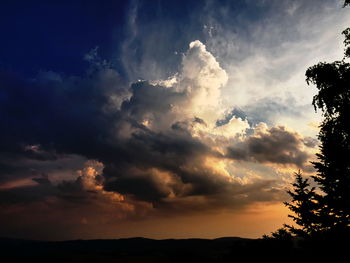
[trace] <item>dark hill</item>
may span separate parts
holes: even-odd
[[[233,262],[242,257],[248,259],[277,257],[282,254],[285,258],[291,259],[301,252],[290,243],[270,242],[260,239],[249,239],[233,237],[226,237],[215,239],[172,239],[158,240],[143,238],[133,238],[109,240],[82,240],[60,241],[36,241],[4,238],[0,238],[0,251],[2,262],[82,262],[86,263],[91,262],[150,262],[155,263],[160,262],[164,263],[169,262]]]

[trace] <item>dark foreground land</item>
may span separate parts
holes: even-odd
[[[1,262],[154,262],[234,262],[238,259],[254,259],[274,261],[296,260],[308,257],[313,260],[318,253],[314,248],[305,249],[299,248],[294,244],[297,242],[284,242],[268,241],[261,239],[249,239],[230,237],[225,238],[213,239],[177,239],[157,240],[142,238],[136,238],[109,240],[85,240],[63,241],[58,242],[36,241],[0,238],[0,248]]]

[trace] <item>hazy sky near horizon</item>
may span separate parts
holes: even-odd
[[[317,89],[305,83],[305,69],[321,61],[328,62],[343,59],[343,38],[341,33],[350,23],[350,11],[342,6],[342,0],[299,0],[145,1],[130,1],[2,1],[0,5],[0,31],[4,39],[0,44],[0,206],[0,236],[54,240],[84,238],[114,238],[140,236],[155,238],[217,237],[226,236],[257,237],[275,230],[289,221],[283,202],[289,199],[286,190],[293,179],[293,173],[299,170],[307,177],[315,172],[310,163],[318,150],[317,133],[321,115],[310,105]]]

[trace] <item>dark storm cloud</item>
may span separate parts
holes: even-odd
[[[252,136],[249,137],[239,145],[228,148],[228,152],[227,157],[237,160],[250,161],[254,161],[264,163],[266,162],[279,164],[293,164],[300,168],[303,168],[309,159],[309,154],[302,149],[303,142],[299,135],[296,133],[291,132],[280,126],[281,127],[273,127],[263,132],[258,132]]]
[[[9,156],[17,154],[30,159],[39,159],[43,161],[56,158],[59,154],[76,152],[85,156],[94,155],[96,145],[103,144],[103,140],[110,130],[110,125],[116,117],[111,115],[113,111],[112,103],[110,99],[114,96],[120,99],[126,94],[127,88],[116,73],[108,69],[102,69],[85,78],[72,77],[66,78],[62,81],[58,78],[53,80],[52,74],[41,74],[37,80],[28,81],[12,74],[0,73],[0,120],[5,128],[0,131],[1,154]]]
[[[11,148],[11,152],[5,152],[2,148],[2,152],[0,152],[0,184],[9,181],[21,178],[29,177],[30,178],[39,174],[36,170],[38,163],[44,163],[42,162],[51,163],[57,161],[56,155],[49,153],[48,154],[44,153],[40,153],[40,155],[34,154],[28,154],[27,151],[20,149],[22,148],[17,148],[18,152],[15,152],[15,148]]]
[[[0,199],[2,205],[11,204],[21,204],[23,205],[35,202],[41,202],[45,203],[49,198],[58,198],[62,200],[76,201],[78,200],[86,202],[92,194],[88,190],[84,188],[82,176],[80,176],[75,180],[63,181],[56,185],[51,182],[47,174],[34,171],[31,172],[33,173],[25,175],[28,177],[32,177],[31,179],[34,183],[30,185],[20,185],[18,186],[14,185],[11,187],[0,190]]]
[[[1,115],[1,122],[4,123],[6,128],[1,131],[1,137],[2,151],[12,149],[15,151],[22,146],[38,144],[45,148],[50,148],[50,144],[64,145],[66,147],[71,144],[76,145],[80,142],[86,141],[87,137],[94,135],[101,135],[104,130],[100,128],[106,125],[109,116],[103,113],[103,107],[107,102],[106,94],[93,84],[93,80],[90,82],[78,79],[73,79],[69,80],[65,83],[55,82],[38,82],[18,81],[14,76],[0,76],[2,98],[2,102],[0,107]]]
[[[135,82],[129,88],[108,63],[97,62],[86,77],[65,77],[52,72],[42,72],[36,80],[29,81],[19,80],[15,76],[1,75],[1,121],[7,123],[7,128],[0,131],[0,138],[5,146],[1,150],[3,165],[0,176],[4,182],[18,178],[31,178],[36,185],[15,187],[1,191],[1,196],[14,202],[31,202],[55,198],[62,202],[85,203],[95,203],[108,197],[109,193],[121,194],[130,200],[145,201],[165,211],[169,207],[177,207],[176,211],[196,206],[200,209],[213,209],[229,206],[237,209],[253,202],[283,199],[282,191],[272,190],[279,182],[270,180],[253,181],[245,185],[226,175],[221,174],[212,167],[205,164],[207,158],[224,158],[198,137],[193,136],[192,130],[197,126],[208,127],[204,120],[195,116],[185,118],[172,110],[174,105],[186,107],[189,95],[184,92],[143,81]],[[228,157],[239,160],[302,165],[308,156],[298,148],[299,144],[297,136],[281,128],[272,128],[266,133],[248,137],[244,146],[236,148],[230,147]],[[93,178],[91,187],[89,177],[80,177],[76,180],[66,181],[53,185],[46,174],[40,170],[40,165],[54,165],[60,162],[64,156],[76,155],[101,162],[104,167],[102,175]],[[227,119],[240,115],[244,119],[243,112],[236,110]],[[13,171],[20,167],[14,163],[17,158],[24,166],[18,171]],[[226,125],[224,120],[216,123],[220,126]],[[97,60],[94,53],[91,57],[93,61]],[[36,165],[33,171],[34,160]]]
[[[155,132],[142,125],[143,116],[150,116],[157,121],[162,122],[161,118],[170,110],[171,104],[176,102],[182,94],[173,92],[163,87],[150,85],[146,81],[133,84],[130,90],[133,95],[129,100],[124,100],[120,109],[107,98],[113,96],[122,97],[126,92],[121,82],[110,69],[103,69],[84,79],[78,78],[69,78],[62,80],[58,78],[52,78],[52,73],[46,75],[37,81],[23,81],[13,76],[1,75],[1,121],[6,124],[6,129],[1,129],[1,152],[3,164],[0,176],[7,181],[22,177],[33,178],[37,182],[43,183],[44,178],[38,178],[31,173],[32,166],[25,160],[36,160],[44,164],[48,161],[53,161],[67,154],[78,154],[90,159],[100,160],[105,165],[106,189],[134,195],[140,199],[156,201],[170,193],[158,187],[160,178],[155,179],[146,174],[135,178],[129,175],[131,169],[137,168],[141,170],[155,168],[177,173],[178,167],[189,164],[199,156],[208,153],[209,149],[197,139],[192,138],[190,134],[181,132],[174,129],[169,132]],[[118,131],[122,129],[127,124],[133,129],[127,133],[127,138],[118,135]],[[118,179],[117,187],[113,187],[111,182],[114,177]],[[184,173],[184,180],[191,181],[191,176]],[[19,167],[20,161],[16,165],[16,160],[22,160],[23,168]],[[201,119],[197,118],[193,122],[202,123]],[[115,84],[109,85],[108,78]]]
[[[97,57],[97,49],[92,50],[85,58],[92,63],[87,74],[81,77],[71,77],[53,72],[40,72],[36,79],[26,80],[6,74],[0,75],[0,120],[8,126],[0,132],[0,140],[4,147],[0,149],[1,161],[4,165],[0,173],[0,182],[8,183],[1,194],[16,196],[11,199],[35,202],[41,195],[43,202],[53,199],[63,203],[68,202],[101,205],[107,200],[123,210],[122,199],[131,202],[145,202],[155,208],[178,207],[186,203],[183,209],[197,205],[201,209],[212,209],[230,206],[237,208],[259,201],[273,201],[282,197],[281,192],[277,190],[278,180],[261,179],[244,182],[219,165],[226,157],[248,161],[303,165],[308,155],[299,149],[299,139],[297,135],[280,128],[272,128],[266,132],[256,132],[239,146],[230,148],[228,156],[223,156],[222,151],[228,141],[225,134],[218,136],[201,109],[210,110],[219,103],[206,104],[207,100],[215,100],[227,76],[225,72],[201,42],[197,40],[191,43],[182,63],[183,69],[171,80],[154,82],[138,81],[129,85],[120,77],[111,64]],[[59,182],[51,183],[51,172],[39,167],[58,165],[67,156],[78,156],[82,159],[99,161],[103,166],[103,171],[98,176],[89,170],[86,175]],[[249,121],[249,114],[234,109],[228,116],[216,122],[217,128],[230,129],[224,126],[234,124],[230,120],[234,117]],[[169,87],[170,81],[175,81],[176,85]]]
[[[39,80],[30,82],[20,81],[13,77],[3,76],[1,89],[3,102],[1,106],[2,116],[7,117],[7,129],[1,131],[1,137],[7,146],[1,149],[2,160],[7,160],[0,176],[6,181],[17,178],[31,178],[38,185],[2,190],[3,200],[11,200],[15,202],[32,202],[51,197],[74,202],[94,202],[96,195],[95,190],[83,188],[80,178],[75,181],[65,181],[56,186],[52,185],[46,175],[41,172],[37,163],[35,173],[28,159],[44,165],[48,162],[59,162],[64,155],[74,154],[100,161],[104,165],[102,185],[106,191],[119,193],[128,196],[132,196],[137,200],[151,202],[157,207],[178,206],[183,202],[190,202],[191,198],[202,196],[209,205],[201,204],[202,209],[212,207],[221,207],[219,200],[225,196],[231,200],[240,197],[242,186],[238,183],[232,183],[229,179],[202,165],[206,157],[216,157],[220,156],[203,142],[191,135],[191,129],[196,125],[206,126],[205,121],[197,117],[184,121],[176,121],[170,108],[185,98],[185,94],[160,86],[152,85],[147,82],[138,82],[132,85],[128,91],[115,73],[108,68],[95,71],[85,79],[81,78],[65,78],[53,77],[53,73],[42,75]],[[258,201],[253,191],[264,192],[254,188],[254,182],[249,190],[244,191],[250,194],[247,203]],[[23,167],[18,171],[10,170],[19,168],[15,163],[15,157],[23,162]],[[146,117],[153,122],[151,128],[142,123]],[[232,200],[231,205],[242,206]],[[116,96],[113,102],[109,101],[111,96]],[[119,98],[126,94],[132,96]],[[10,172],[4,173],[5,168]]]
[[[51,181],[49,179],[47,174],[43,173],[38,177],[33,177],[32,180],[37,183],[41,185],[51,185]]]
[[[187,94],[159,85],[153,85],[145,81],[129,84],[124,78],[133,81],[140,78],[165,79],[179,70],[181,56],[176,55],[194,39],[204,40],[208,34],[202,31],[204,25],[210,28],[210,21],[217,19],[223,25],[241,25],[234,14],[243,12],[248,21],[258,21],[256,14],[263,16],[270,13],[267,4],[243,2],[238,7],[230,1],[225,1],[219,6],[214,2],[208,2],[204,5],[194,1],[183,3],[152,3],[138,1],[122,6],[118,12],[124,13],[128,10],[128,16],[117,16],[109,9],[87,6],[99,14],[95,18],[105,26],[111,27],[111,20],[118,24],[116,40],[118,68],[124,74],[122,78],[109,64],[98,57],[96,47],[84,58],[92,64],[88,74],[82,77],[70,77],[50,71],[43,71],[35,78],[29,81],[14,75],[1,73],[0,78],[0,121],[5,128],[0,130],[0,182],[26,178],[31,178],[42,187],[48,184],[40,167],[58,165],[65,156],[77,155],[84,159],[94,159],[103,163],[104,186],[106,190],[134,195],[137,199],[160,203],[171,196],[181,197],[201,195],[214,196],[221,192],[231,193],[232,189],[225,186],[232,184],[230,179],[218,175],[203,164],[207,157],[222,158],[221,154],[213,150],[205,141],[193,136],[192,130],[195,125],[207,126],[203,120],[194,116],[175,116],[172,110],[174,105],[182,106]],[[230,147],[229,158],[251,161],[303,165],[307,157],[293,135],[276,130],[260,136],[249,136],[241,146]],[[273,116],[277,114],[296,116],[300,110],[294,110],[277,100],[260,100],[251,108],[235,109],[224,118],[217,121],[217,126],[224,126],[234,117],[246,120],[253,126],[262,121],[273,125]],[[84,38],[102,31],[85,29],[80,33]],[[40,36],[36,22],[25,26]],[[36,46],[33,42],[36,38],[31,38],[26,58]],[[52,52],[41,68],[47,68],[47,61],[53,61]],[[99,50],[106,53],[106,37]],[[249,32],[249,28],[237,26],[235,30]],[[312,147],[313,141],[305,138],[305,146]],[[59,45],[63,53],[72,47]],[[73,60],[68,60],[66,68],[72,69]],[[51,21],[43,27],[59,26]],[[218,49],[224,51],[228,49],[215,46],[211,51]],[[285,6],[275,0],[273,6]],[[230,52],[243,56],[246,52]],[[69,51],[76,57],[79,52]],[[208,22],[206,16],[213,16]],[[92,23],[92,28],[96,28],[96,23]],[[215,28],[209,34],[215,34]],[[58,42],[54,43],[55,50]]]
[[[216,191],[209,195],[190,195],[183,198],[164,200],[157,205],[162,210],[160,211],[167,214],[178,213],[187,213],[190,211],[193,213],[205,210],[214,211],[218,209],[224,209],[237,210],[244,209],[245,207],[257,202],[280,202],[286,199],[287,195],[284,189],[276,187],[276,181],[272,180],[254,180],[244,185],[239,183],[227,184],[226,182],[224,187],[220,186],[220,191]]]
[[[44,202],[47,197],[56,195],[59,192],[50,184],[35,184],[35,185],[19,187],[8,189],[0,189],[0,205],[23,204],[23,205],[35,202]]]
[[[130,99],[123,102],[121,111],[124,116],[129,116],[138,122],[142,122],[145,117],[149,117],[154,118],[156,122],[160,122],[164,121],[164,117],[170,117],[166,114],[172,109],[172,105],[179,103],[179,102],[185,98],[185,94],[180,92],[175,92],[171,89],[158,85],[152,85],[145,81],[139,81],[131,85],[131,91],[132,95]]]
[[[203,155],[210,154],[210,149],[200,141],[191,137],[189,133],[181,131],[168,134],[162,133],[156,133],[149,131],[144,131],[133,135],[125,144],[123,153],[120,157],[105,163],[105,167],[104,174],[107,180],[105,186],[106,190],[113,190],[125,194],[133,194],[138,198],[155,201],[160,201],[162,197],[166,197],[173,191],[179,193],[186,183],[192,183],[197,186],[206,180],[205,174],[199,174],[184,172],[181,167],[188,166],[196,167],[200,162]],[[161,182],[167,178],[155,177],[152,171],[152,167],[172,174],[169,176],[175,180],[166,186]],[[135,175],[134,169],[140,170]]]

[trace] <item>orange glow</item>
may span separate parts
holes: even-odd
[[[139,236],[148,238],[161,239],[173,238],[177,239],[184,238],[215,238],[229,236],[234,236],[250,238],[260,238],[264,234],[269,234],[279,228],[285,223],[291,224],[291,220],[286,215],[290,212],[280,203],[274,204],[257,204],[243,212],[236,213],[227,211],[186,215],[171,217],[161,217],[142,220],[131,221],[105,225],[92,225],[93,223],[84,218],[84,222],[81,226],[82,237],[86,239],[91,238],[123,238]]]
[[[3,184],[0,185],[0,190],[7,190],[15,188],[31,186],[37,185],[37,183],[30,178],[27,178],[23,179],[7,182]]]

